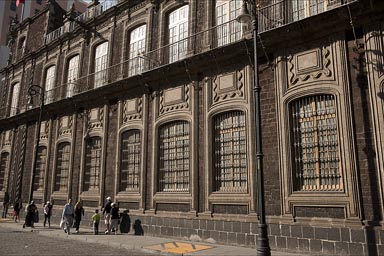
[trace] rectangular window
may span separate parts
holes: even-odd
[[[168,28],[169,38],[169,62],[171,63],[185,58],[187,54],[188,46],[188,21],[189,7],[190,6],[186,5],[170,13],[169,18],[169,24]]]
[[[86,149],[85,169],[84,172],[84,184],[83,191],[95,190],[99,189],[100,183],[99,177],[101,170],[101,152],[102,154],[101,145],[101,138],[97,137],[92,137],[87,140]]]
[[[6,152],[1,154],[0,165],[0,191],[4,191],[6,183],[5,185],[5,181],[6,182],[5,176],[7,172],[7,168],[9,167],[9,153]]]
[[[46,165],[47,155],[47,148],[45,147],[39,147],[38,149],[36,166],[36,170],[34,180],[34,191],[41,190],[43,190],[44,186],[44,181]]]
[[[338,134],[336,108],[336,103],[333,95],[319,95],[302,98],[292,103],[290,108],[292,120],[292,127],[291,129],[293,137],[292,146],[292,161],[294,164],[294,187],[295,191],[341,191],[343,188],[340,164]]]
[[[54,101],[54,94],[55,76],[55,66],[52,66],[48,68],[46,72],[45,87],[45,92],[46,90],[45,97],[45,103],[50,103]]]
[[[216,5],[216,24],[217,26],[216,30],[217,42],[218,46],[222,46],[240,40],[242,37],[242,27],[240,23],[235,20],[240,15],[242,2],[234,0],[225,0],[223,1],[217,0]]]
[[[16,11],[17,7],[16,4],[16,0],[11,0],[10,6],[10,10],[12,11]]]
[[[313,15],[315,15],[324,12],[326,9],[327,1],[323,0],[291,0],[292,8],[292,17],[293,21],[297,21]]]
[[[67,88],[66,97],[72,97],[74,94],[75,86],[77,78],[78,80],[79,68],[79,55],[75,55],[77,56],[72,57],[69,62],[68,65],[67,84]]]
[[[69,167],[70,155],[70,143],[64,142],[66,143],[60,143],[58,147],[57,158],[56,166],[55,185],[54,190],[57,191],[67,192],[68,182]]]
[[[95,54],[95,88],[97,88],[104,85],[107,81],[107,71],[108,51],[108,42],[104,42],[96,47]]]
[[[13,116],[17,114],[18,112],[18,106],[20,90],[20,85],[21,84],[17,83],[15,84],[14,84],[12,92],[11,105],[10,112],[10,116]]]
[[[145,51],[146,29],[146,25],[143,25],[133,30],[130,35],[129,57],[129,66],[128,75],[131,76],[138,74],[139,74],[143,71],[144,67],[144,61],[146,57],[145,55]]]
[[[121,173],[120,177],[121,183],[120,191],[130,191],[139,192],[140,181],[141,159],[141,138],[139,130],[129,130],[131,131],[124,132],[122,136],[121,159],[120,167],[121,169]]]
[[[247,157],[246,130],[245,116],[243,112],[239,111],[234,111],[221,114],[214,118],[214,176],[215,191],[220,192],[247,192],[248,182]]]
[[[159,192],[189,192],[190,174],[190,148],[189,123],[185,121],[179,121],[164,125],[160,128],[159,147]]]

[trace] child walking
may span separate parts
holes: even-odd
[[[98,209],[96,209],[95,212],[92,217],[93,227],[94,235],[98,235],[98,231],[100,219],[100,215]]]

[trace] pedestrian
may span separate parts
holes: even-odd
[[[64,232],[68,234],[69,236],[70,232],[70,228],[73,224],[74,210],[74,208],[72,204],[72,200],[70,199],[68,199],[68,202],[64,207],[62,215],[62,220],[64,221],[65,225]]]
[[[17,199],[17,200],[14,205],[13,208],[13,217],[15,222],[17,222],[19,219],[20,210],[22,209],[22,203],[20,199]]]
[[[117,203],[112,203],[111,206],[112,206],[111,213],[111,232],[114,232],[115,236],[116,235],[119,228],[119,222],[120,218],[119,209],[116,204]]]
[[[112,206],[111,208],[112,201],[111,197],[107,197],[106,199],[107,201],[104,207],[103,212],[104,217],[105,221],[106,229],[105,234],[108,234],[110,230],[111,212]]]
[[[80,201],[79,201],[75,204],[74,213],[75,219],[74,228],[76,229],[75,233],[78,234],[79,232],[79,228],[82,217],[83,215],[84,217],[84,209]]]
[[[36,204],[35,206],[34,201],[31,201],[29,205],[27,206],[26,210],[26,214],[25,221],[23,225],[23,228],[28,227],[34,228],[35,212],[36,214],[37,209]]]
[[[51,201],[47,201],[45,205],[44,206],[44,221],[43,226],[45,227],[46,225],[47,220],[48,222],[48,226],[50,229],[50,217],[51,219],[53,205],[49,202]]]
[[[101,218],[99,212],[98,208],[97,210],[96,208],[95,212],[92,217],[93,227],[94,235],[98,235],[98,231],[100,219]]]
[[[2,218],[6,218],[7,216],[8,209],[10,200],[9,193],[6,191],[4,194],[3,203],[3,207]]]

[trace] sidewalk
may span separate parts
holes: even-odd
[[[51,226],[51,228],[43,228],[41,222],[34,225],[37,227],[32,230],[42,236],[57,237],[64,239],[72,239],[92,243],[102,244],[117,248],[125,248],[125,249],[141,251],[157,255],[213,255],[229,255],[233,256],[252,255],[256,255],[256,249],[237,246],[229,246],[218,244],[212,241],[212,243],[191,241],[189,240],[180,240],[171,238],[153,237],[145,235],[146,236],[136,236],[132,234],[122,234],[120,233],[116,235],[112,234],[106,235],[102,233],[98,235],[93,235],[91,228],[85,225],[80,227],[80,233],[68,235],[56,224]],[[0,219],[0,226],[11,229],[22,230],[26,232],[31,232],[31,228],[22,229],[22,223],[16,223],[11,220],[13,219]],[[283,252],[272,251],[272,256],[293,256],[298,254]]]

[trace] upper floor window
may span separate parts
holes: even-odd
[[[241,39],[242,35],[242,27],[240,23],[235,20],[241,14],[241,9],[242,1],[234,0],[216,0],[216,23],[217,27],[216,31],[217,35],[217,42],[218,46],[222,46],[236,41]]]
[[[69,164],[70,160],[70,143],[66,142],[63,142],[58,145],[57,153],[56,166],[55,182],[54,187],[54,191],[60,191],[65,192],[67,191],[68,183],[69,168],[70,168]]]
[[[214,161],[213,165],[214,171],[214,191],[223,192],[247,192],[248,182],[247,157],[246,130],[246,125],[244,112],[240,111],[232,111],[230,112],[222,113],[214,118]]]
[[[338,133],[336,102],[333,95],[317,95],[298,99],[290,104],[291,125],[290,129],[292,133],[292,141],[291,143],[293,170],[294,191],[339,191],[343,189],[342,176],[340,165]]]
[[[95,76],[95,88],[99,87],[103,85],[107,82],[107,73],[108,53],[108,48],[109,44],[108,42],[104,42],[96,47],[95,52],[95,64],[94,68]]]
[[[48,103],[52,102],[54,99],[54,95],[55,77],[55,66],[51,66],[46,70],[45,83],[45,92],[46,90],[45,97],[45,102]]]
[[[25,52],[26,46],[26,42],[25,37],[21,37],[18,43],[18,47],[17,51],[18,57],[21,57]]]
[[[100,137],[92,137],[87,139],[86,144],[85,166],[84,175],[83,187],[83,191],[95,190],[99,189],[100,185],[101,162],[102,158],[101,139]]]
[[[19,95],[20,93],[20,83],[17,83],[13,85],[11,101],[10,114],[10,116],[13,116],[17,114],[18,112]]]
[[[327,1],[323,0],[291,0],[292,8],[292,15],[293,21],[296,21],[304,18],[307,17],[318,14],[325,11]]]
[[[38,147],[36,166],[36,172],[34,178],[34,191],[41,190],[44,188],[44,181],[46,165],[47,155],[47,149],[45,146],[42,146]]]
[[[188,21],[189,7],[190,6],[186,5],[182,7],[177,9],[169,14],[168,30],[169,36],[169,63],[185,58],[187,54],[188,44]]]
[[[9,153],[5,152],[1,154],[0,159],[0,191],[4,191],[6,184],[5,185],[6,180],[5,175],[7,174],[7,170],[9,167]]]
[[[129,70],[128,75],[131,76],[141,73],[144,67],[144,57],[145,51],[146,29],[146,25],[143,25],[133,30],[130,35],[129,56]]]
[[[178,121],[176,122],[168,123],[159,128],[159,161],[158,159],[159,166],[159,186],[158,191],[163,192],[189,192],[190,176],[190,132],[189,123],[185,121]]]
[[[120,191],[133,191],[138,192],[140,187],[141,154],[141,136],[139,130],[129,130],[122,134],[121,148],[120,177]]]
[[[77,78],[78,80],[79,70],[79,55],[76,55],[69,60],[68,65],[67,82],[67,86],[66,97],[72,97],[74,93],[76,82]]]
[[[16,11],[17,7],[16,4],[16,0],[11,0],[10,6],[10,10],[15,11]]]

